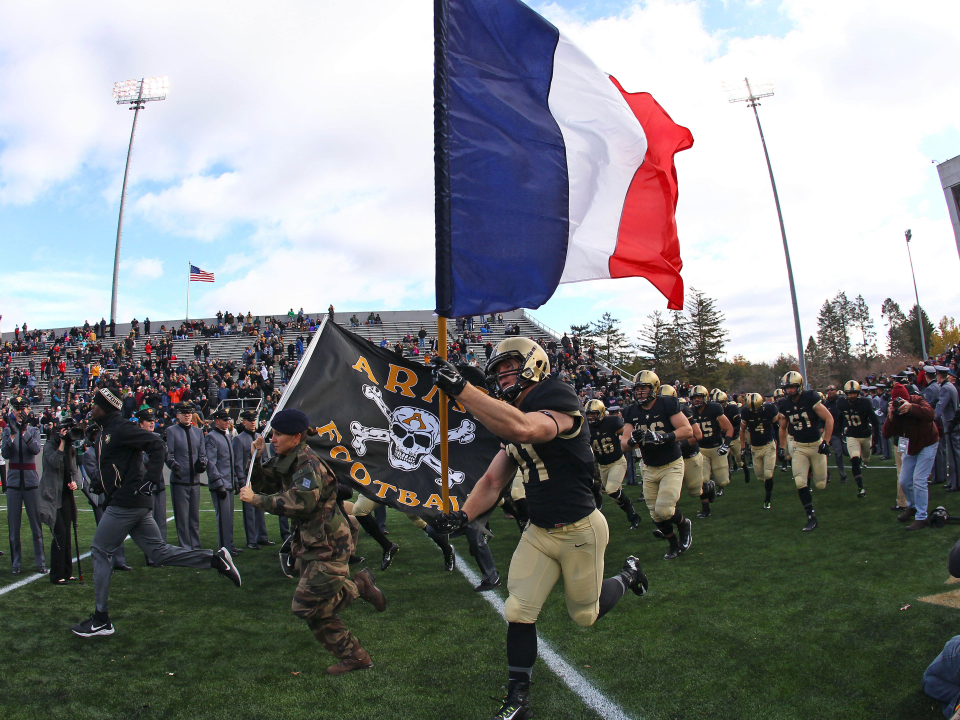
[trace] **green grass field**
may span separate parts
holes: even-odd
[[[907,534],[889,509],[895,497],[894,471],[874,468],[866,470],[868,497],[858,501],[853,481],[813,494],[821,525],[812,535],[799,532],[805,520],[791,480],[777,471],[773,510],[761,511],[763,485],[737,474],[709,520],[694,520],[694,547],[675,561],[662,561],[665,543],[654,539],[647,514],[639,531],[628,532],[622,512],[610,502],[604,509],[611,526],[607,576],[631,553],[639,555],[652,585],[647,598],[627,594],[617,608],[590,629],[578,628],[567,616],[559,585],[537,623],[541,636],[630,717],[664,720],[706,718],[942,718],[919,687],[923,670],[957,629],[960,610],[919,602],[918,597],[947,591],[946,557],[958,534],[954,527]],[[93,612],[91,560],[83,561],[87,584],[56,588],[44,578],[0,596],[0,718],[347,718],[486,719],[496,711],[505,681],[504,622],[459,573],[443,573],[441,552],[402,516],[390,511],[388,525],[402,551],[389,571],[375,573],[390,602],[383,615],[362,602],[352,605],[342,616],[373,657],[376,668],[333,679],[324,674],[330,658],[289,608],[295,583],[280,575],[275,551],[246,551],[238,560],[244,583],[239,590],[212,571],[145,567],[141,553],[128,542],[128,560],[135,572],[114,575],[110,613],[118,632],[111,637],[85,640],[71,635],[69,626]],[[540,661],[534,675],[533,706],[538,718],[555,720],[598,717]],[[496,517],[492,545],[503,578],[518,535],[515,523]],[[210,547],[216,539],[213,513],[201,515],[202,540]],[[81,513],[81,547],[89,551],[94,516]],[[360,552],[379,563],[379,547],[361,533]],[[0,588],[15,581],[6,554],[0,561]],[[950,505],[951,495],[933,490],[931,506]],[[464,539],[456,541],[461,560],[472,564]],[[684,496],[680,509],[693,516],[696,504]],[[271,536],[280,539],[275,518],[267,517]],[[32,555],[25,553],[24,570],[33,570]]]

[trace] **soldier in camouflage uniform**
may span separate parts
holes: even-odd
[[[299,566],[300,578],[292,604],[293,613],[306,621],[316,639],[340,661],[326,670],[331,676],[372,667],[372,661],[355,636],[345,626],[337,614],[358,597],[368,601],[380,612],[386,609],[385,595],[376,587],[373,573],[367,567],[350,579],[348,562],[356,544],[358,527],[355,519],[344,515],[337,505],[337,480],[331,469],[307,446],[308,417],[299,410],[290,409],[277,412],[271,420],[275,457],[255,463],[250,486],[241,489],[240,499],[259,509],[290,518],[295,526],[291,551]],[[262,453],[265,441],[259,435],[250,448]]]

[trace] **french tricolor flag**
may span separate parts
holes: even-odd
[[[667,297],[669,309],[683,308],[683,285],[675,216],[678,189],[673,154],[693,146],[692,133],[675,123],[648,93],[628,93],[546,20],[518,0],[435,0],[435,115],[437,314],[444,318],[540,306],[551,297],[560,283],[634,276],[646,277]]]

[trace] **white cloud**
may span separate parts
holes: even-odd
[[[159,278],[163,275],[163,263],[160,259],[154,258],[133,258],[128,260],[121,259],[120,266],[121,270],[127,273],[135,279],[146,280],[153,280]]]
[[[432,22],[430,2],[375,3],[363,0],[352,3],[103,3],[92,6],[9,2],[0,8],[0,206],[53,204],[70,184],[88,183],[113,204],[119,193],[131,117],[108,100],[113,81],[164,73],[172,78],[169,99],[149,105],[141,115],[131,172],[129,218],[200,244],[218,272],[218,284],[195,292],[196,309],[205,313],[230,304],[270,313],[294,305],[387,308],[430,305],[433,283],[432,110]],[[918,148],[925,137],[958,126],[960,98],[954,50],[960,43],[960,5],[951,0],[909,4],[891,0],[785,0],[780,6],[795,26],[786,36],[741,38],[705,29],[699,2],[648,0],[607,19],[585,23],[551,5],[543,11],[630,91],[650,90],[676,121],[691,128],[697,143],[677,158],[680,186],[678,217],[686,283],[716,298],[728,317],[732,350],[757,359],[796,350],[782,248],[765,164],[752,114],[744,105],[729,105],[720,83],[746,77],[776,80],[777,92],[760,109],[780,193],[797,282],[804,336],[814,333],[817,307],[840,289],[865,295],[876,313],[887,295],[908,306],[912,292],[902,237],[910,226],[921,299],[932,318],[955,312],[957,252],[933,168]],[[553,326],[569,324],[552,309],[595,316],[608,308],[634,328],[665,300],[642,280],[565,286],[539,314]],[[178,282],[152,298],[121,295],[121,316],[183,312]],[[30,316],[35,307],[9,286],[4,291]],[[144,279],[161,268],[131,265]],[[98,275],[109,291],[109,269]]]

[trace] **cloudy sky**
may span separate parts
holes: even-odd
[[[433,307],[432,3],[423,0],[251,3],[46,3],[40,1],[0,5],[0,312],[4,331],[14,322],[53,327],[108,316],[119,195],[132,113],[110,101],[112,82],[165,73],[172,83],[168,100],[149,104],[141,115],[132,163],[120,276],[119,319],[183,317],[188,261],[217,274],[216,284],[192,284],[191,314],[212,315],[218,308],[269,313],[290,308],[397,309]],[[677,157],[680,188],[678,215],[685,282],[716,298],[728,321],[731,351],[759,360],[796,351],[783,251],[756,123],[748,107],[728,103],[723,83],[774,82],[776,94],[760,107],[791,244],[804,336],[814,332],[819,305],[840,290],[867,298],[881,332],[880,305],[886,296],[910,306],[913,295],[903,234],[910,227],[921,302],[932,318],[955,315],[960,262],[934,164],[960,154],[960,3],[953,1],[824,0],[562,0],[534,5],[629,91],[648,91],[695,136],[695,146]],[[610,310],[632,332],[666,301],[642,279],[564,285],[535,316],[558,330]]]

